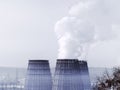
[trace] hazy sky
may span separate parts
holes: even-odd
[[[58,48],[57,39],[54,30],[54,26],[56,22],[64,16],[67,15],[70,8],[80,0],[0,0],[0,66],[25,67],[26,67],[27,63],[29,59],[49,59],[51,63],[51,66],[54,66],[56,62],[58,52]],[[109,41],[104,42],[100,42],[89,50],[88,58],[89,66],[99,66],[104,67],[102,66],[108,67],[120,64],[120,56],[119,58],[120,50],[120,45],[119,40],[120,42],[120,38],[119,36]],[[115,29],[115,33],[120,33],[119,29],[117,26]]]

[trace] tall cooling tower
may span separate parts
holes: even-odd
[[[80,69],[81,74],[81,78],[82,80],[84,89],[82,90],[91,90],[91,86],[89,74],[87,62],[85,61],[79,61]]]
[[[49,64],[48,60],[29,60],[28,68],[27,71],[27,75],[25,85],[25,90],[52,90],[52,80],[50,70]]]
[[[55,70],[53,85],[53,90],[84,90],[81,78],[80,75],[81,77],[79,62],[77,59],[58,59],[57,62]]]

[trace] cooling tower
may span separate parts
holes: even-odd
[[[80,69],[81,74],[81,78],[82,80],[84,89],[82,90],[91,90],[91,86],[89,74],[87,62],[85,61],[79,61]]]
[[[52,90],[52,80],[50,70],[49,64],[48,60],[29,60],[28,68],[27,71],[27,75],[25,85],[25,90]]]
[[[84,90],[81,78],[81,76],[79,62],[77,59],[58,59],[57,62],[55,70],[53,85],[53,90]]]

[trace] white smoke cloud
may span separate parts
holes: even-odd
[[[85,58],[88,51],[87,51],[92,44],[98,42],[98,41],[102,41],[109,40],[114,37],[113,28],[114,25],[119,25],[120,23],[120,13],[119,9],[120,9],[119,5],[120,1],[118,0],[87,0],[85,1],[81,1],[70,9],[69,14],[68,16],[64,17],[56,23],[55,27],[55,31],[57,35],[58,39],[59,47],[59,51],[58,58],[77,58],[81,59]]]

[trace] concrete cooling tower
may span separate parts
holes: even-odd
[[[83,81],[82,83],[81,74],[80,65],[78,60],[76,59],[58,59],[57,62],[55,70],[53,85],[53,90],[84,90]]]
[[[91,90],[91,85],[89,75],[87,63],[86,61],[79,61],[76,59],[58,59],[57,62],[55,70],[53,85],[53,90]]]
[[[49,64],[48,60],[29,60],[28,68],[27,71],[27,75],[25,85],[25,90],[52,90],[52,80],[50,70]]]

